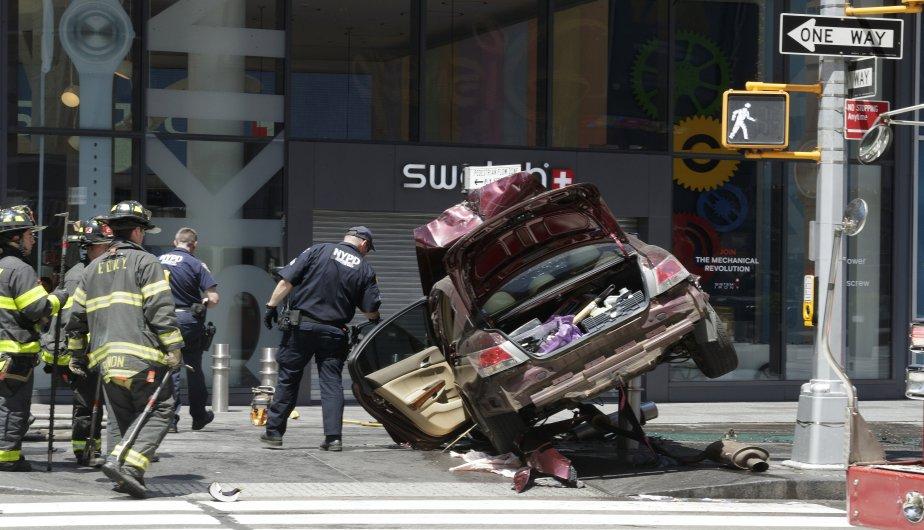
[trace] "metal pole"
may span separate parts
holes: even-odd
[[[276,361],[276,355],[279,348],[271,347],[265,347],[261,349],[261,369],[259,373],[261,386],[271,386],[275,387],[277,382],[278,368]]]
[[[230,349],[229,344],[215,344],[212,356],[212,370],[213,374],[212,391],[212,410],[215,412],[228,412],[228,390],[230,366]]]
[[[848,405],[848,396],[845,387],[826,360],[824,329],[830,328],[828,339],[831,350],[837,354],[839,363],[843,365],[844,296],[842,279],[835,278],[834,290],[819,289],[817,304],[825,308],[827,297],[836,293],[830,313],[826,311],[817,325],[813,351],[813,370],[811,380],[801,386],[791,460],[784,462],[789,466],[807,469],[845,469],[847,456],[841,451],[847,431],[845,411]],[[833,264],[825,259],[826,250],[834,247],[835,227],[841,223],[844,208],[846,172],[845,142],[842,135],[845,88],[845,60],[838,58],[825,56],[819,58],[819,80],[823,85],[818,118],[818,144],[821,155],[817,178],[815,233],[815,269],[819,285],[827,285],[833,272],[831,267],[841,267],[843,262],[839,259]],[[843,16],[845,4],[844,0],[820,0],[820,14]]]
[[[643,422],[644,420],[641,414],[641,398],[642,394],[641,377],[636,377],[629,381],[624,390],[626,393],[626,404],[635,414],[639,421]],[[637,441],[621,436],[616,439],[617,453],[620,459],[627,462],[630,462],[638,450],[639,445]],[[620,414],[618,423],[618,427],[625,430],[632,430],[632,426]]]

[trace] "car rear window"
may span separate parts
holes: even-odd
[[[603,243],[573,248],[533,265],[522,271],[503,285],[485,301],[482,308],[488,315],[495,315],[520,303],[577,276],[613,261],[621,256],[620,251],[615,243]]]

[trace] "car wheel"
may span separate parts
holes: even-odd
[[[519,414],[513,412],[510,412],[486,418],[478,418],[478,429],[489,441],[494,448],[499,453],[506,453],[513,450],[516,439],[527,430],[527,426]]]
[[[691,356],[700,371],[708,378],[716,378],[726,374],[736,369],[738,365],[738,358],[734,347],[727,336],[724,324],[718,316],[712,306],[707,303],[706,308],[706,315],[696,325],[694,332],[696,347]],[[709,327],[715,328],[715,336],[710,340]]]

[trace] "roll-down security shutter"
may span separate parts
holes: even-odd
[[[382,296],[382,304],[380,311],[383,317],[388,317],[422,296],[413,235],[414,228],[427,223],[437,217],[438,213],[430,214],[318,210],[314,210],[313,221],[313,243],[341,241],[347,229],[353,226],[362,225],[372,229],[376,251],[367,254],[366,258],[375,270]]]

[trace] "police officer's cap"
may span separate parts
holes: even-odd
[[[369,250],[375,250],[373,243],[373,236],[372,231],[368,228],[364,226],[356,226],[351,228],[347,231],[347,235],[357,237],[366,240],[369,244]]]
[[[108,215],[97,218],[114,229],[132,228],[136,226],[140,226],[148,233],[155,234],[160,232],[160,228],[156,227],[151,221],[152,216],[151,211],[143,207],[140,202],[133,200],[122,201],[112,206]]]
[[[36,226],[32,211],[28,206],[20,205],[0,210],[0,234],[27,230],[31,230],[35,232],[43,230],[46,226]]]

